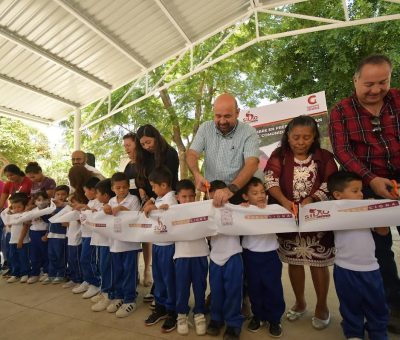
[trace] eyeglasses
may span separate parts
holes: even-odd
[[[372,132],[377,133],[381,132],[382,130],[380,119],[379,117],[375,117],[371,119],[371,123],[373,126]]]

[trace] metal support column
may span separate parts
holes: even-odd
[[[78,107],[75,111],[74,120],[74,150],[80,150],[81,138],[81,134],[80,130],[81,124],[81,112],[79,108]]]

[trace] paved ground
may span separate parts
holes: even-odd
[[[73,294],[69,291],[53,285],[45,286],[39,284],[31,285],[17,283],[7,284],[4,279],[0,279],[0,340],[15,340],[38,339],[43,340],[66,339],[94,339],[98,340],[107,339],[119,340],[126,339],[148,340],[153,339],[185,339],[175,332],[165,335],[160,332],[160,326],[145,327],[143,321],[150,311],[147,305],[141,302],[142,297],[146,290],[143,286],[139,286],[138,310],[132,315],[124,319],[117,319],[115,315],[104,312],[96,313],[90,311],[91,302]],[[329,304],[331,311],[332,323],[325,331],[316,331],[311,327],[312,307],[315,302],[315,296],[309,274],[307,280],[307,295],[309,311],[304,318],[293,323],[283,321],[284,334],[283,339],[294,340],[339,340],[343,338],[340,326],[340,316],[338,312],[338,302],[332,283],[329,295]],[[285,267],[283,279],[286,302],[289,307],[293,304],[293,295],[291,290],[286,268]],[[243,328],[241,340],[265,338],[269,338],[264,328],[257,333],[250,333],[245,329],[247,321]],[[398,234],[394,232],[395,237],[394,244],[398,266],[400,263],[400,240]],[[186,339],[197,338],[192,328]],[[391,335],[389,340],[400,340],[400,336]],[[201,338],[205,340],[216,338],[206,336]]]

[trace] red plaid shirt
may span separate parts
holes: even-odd
[[[352,96],[343,100],[336,105],[331,112],[330,117],[329,129],[330,137],[335,156],[341,165],[347,170],[357,173],[363,177],[364,184],[368,185],[372,179],[378,176],[388,178],[399,177],[400,173],[400,91],[397,89],[391,89],[385,97],[383,106],[379,115],[381,132],[373,131],[374,126],[371,121],[373,117],[359,102],[355,94]]]

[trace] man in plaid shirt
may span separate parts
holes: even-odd
[[[394,187],[391,180],[400,181],[400,91],[396,89],[390,89],[392,66],[390,59],[382,55],[373,55],[361,61],[357,68],[353,79],[355,88],[354,94],[338,103],[332,110],[330,115],[329,130],[331,141],[335,156],[344,169],[362,175],[364,188],[364,197],[385,198],[394,199],[391,191]],[[381,236],[373,232],[376,248],[376,256],[378,260],[391,313],[388,330],[400,335],[400,282],[392,249],[392,235]]]

